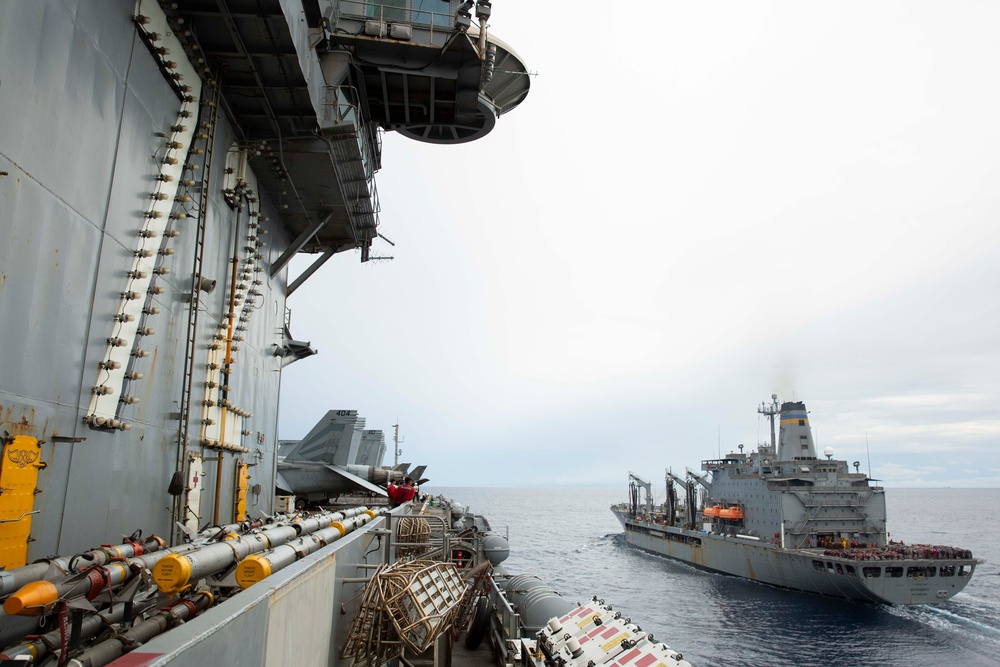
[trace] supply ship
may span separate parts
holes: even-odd
[[[818,458],[804,402],[782,402],[773,394],[771,404],[762,404],[758,411],[770,420],[771,441],[749,453],[740,452],[702,462],[703,475],[688,469],[683,477],[666,470],[664,503],[654,506],[651,483],[631,472],[629,476],[630,500],[610,508],[623,526],[627,544],[710,571],[737,576],[780,587],[825,595],[888,604],[920,604],[944,602],[965,588],[978,562],[968,550],[948,546],[896,543],[889,540],[884,489],[859,470],[861,464],[855,461],[853,473],[846,461],[833,459],[833,448],[825,448],[823,459]],[[780,416],[780,435],[775,437],[775,418]]]
[[[436,144],[458,144],[482,138],[527,97],[531,81],[522,57],[489,30],[490,1],[386,0],[382,3],[334,0],[34,0],[0,3],[0,434],[3,446],[0,468],[0,655],[19,664],[131,665],[445,665],[485,641],[493,650],[470,661],[503,664],[604,663],[686,665],[682,657],[597,600],[577,606],[531,575],[510,575],[501,569],[508,543],[484,518],[440,496],[389,508],[383,488],[409,469],[381,466],[385,439],[349,409],[279,456],[278,408],[283,369],[318,352],[292,325],[291,309],[327,306],[293,302],[295,292],[335,255],[374,260],[382,235],[377,182],[385,131]],[[294,276],[289,263],[300,255],[313,260]]]

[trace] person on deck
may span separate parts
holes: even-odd
[[[387,488],[387,493],[392,507],[396,507],[413,499],[415,492],[411,478],[407,477],[400,486],[390,483]]]
[[[413,500],[416,492],[412,478],[406,477],[401,488],[401,502],[407,502]]]

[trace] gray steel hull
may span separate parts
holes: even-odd
[[[627,545],[684,562],[704,570],[741,577],[784,588],[849,599],[888,604],[910,604],[939,603],[950,598],[962,590],[970,579],[975,562],[966,560],[938,560],[852,561],[823,555],[823,549],[783,549],[767,543],[629,519],[624,511],[612,509],[623,526]],[[968,568],[964,576],[907,576],[908,568],[955,567],[956,573],[963,564]],[[904,576],[888,576],[883,570],[888,565],[900,568]],[[865,566],[881,569],[878,577],[862,576]]]
[[[391,7],[394,31],[374,38],[366,31],[378,3],[304,2],[35,0],[0,3],[0,337],[0,565],[5,575],[34,561],[155,535],[176,546],[207,525],[231,526],[275,512],[279,400],[283,368],[317,351],[293,336],[288,297],[332,256],[357,250],[366,262],[380,222],[374,174],[381,168],[381,131],[395,130],[433,144],[462,143],[484,135],[526,96],[531,78],[517,54],[485,32],[475,42],[453,24],[455,3],[439,3],[444,13]],[[130,662],[202,665],[225,653],[225,664],[340,664],[336,649],[358,605],[358,594],[374,566],[397,560],[376,526],[315,552],[250,592],[237,593],[233,578],[205,580],[221,604],[167,637],[116,638],[92,664],[105,664],[110,653],[143,645]],[[346,449],[300,476],[321,495],[359,487],[371,496],[404,471],[377,468],[386,450],[381,431],[360,431]],[[0,650],[39,627],[38,618],[0,614]],[[411,64],[441,50],[435,66],[412,76],[383,70]],[[149,609],[151,617],[124,632],[162,630],[167,617]],[[199,604],[182,604],[170,622],[187,620],[209,601],[199,592]],[[315,255],[308,269],[289,279],[292,257]],[[297,308],[329,307],[329,300],[311,304],[300,296]],[[483,77],[482,58],[498,65]],[[48,615],[53,600],[31,607]]]

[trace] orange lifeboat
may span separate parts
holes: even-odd
[[[739,520],[743,519],[743,510],[739,507],[733,507],[729,508],[721,509],[718,515],[721,519]]]
[[[722,507],[718,505],[711,507],[706,507],[703,511],[704,516],[713,518],[717,518],[721,516],[721,512],[724,511]]]

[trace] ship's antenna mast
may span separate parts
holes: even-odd
[[[394,467],[398,466],[399,462],[399,456],[401,452],[399,445],[402,441],[399,436],[399,429],[398,418],[397,423],[393,425],[394,431]]]
[[[763,402],[758,409],[758,413],[766,416],[770,419],[771,442],[772,451],[776,454],[776,443],[775,420],[775,416],[780,413],[780,408],[777,394],[772,394],[772,403],[769,405]]]
[[[871,468],[870,451],[868,436],[867,430],[866,432],[866,451],[868,463],[868,476],[870,480],[872,476]]]

